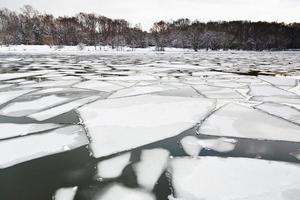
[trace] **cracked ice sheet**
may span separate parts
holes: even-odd
[[[28,117],[41,121],[49,119],[65,113],[77,108],[83,105],[93,101],[101,97],[97,96],[91,96],[89,97],[88,97],[73,101],[59,106],[55,107],[39,112],[29,115]]]
[[[0,141],[0,168],[4,168],[8,167],[27,161],[46,156],[67,151],[83,146],[88,144],[89,142],[84,130],[81,126],[77,125],[73,125],[64,127],[50,131],[46,133],[26,136],[18,138],[11,139]]]
[[[278,86],[291,87],[289,88],[297,86],[297,80],[292,78],[282,77],[263,76],[258,76],[258,78],[270,83],[274,85]]]
[[[194,88],[202,94],[209,98],[226,99],[242,99],[245,97],[233,89],[231,88],[218,87],[205,85],[195,85]]]
[[[159,178],[165,169],[166,169],[169,158],[169,151],[168,151],[164,149],[153,149],[149,150],[143,150],[141,154],[141,161],[135,164],[134,167],[135,170],[137,175],[137,181],[139,185],[145,188],[150,191],[153,189]]]
[[[122,172],[126,165],[128,165],[130,162],[130,158],[131,154],[130,153],[126,153],[119,156],[114,157],[110,159],[104,160],[98,163],[97,165],[97,169],[98,173],[97,172],[98,177],[105,178],[114,178],[119,177],[122,173]]]
[[[128,97],[117,99],[99,100],[90,104],[79,108],[79,112],[88,130],[92,140],[91,145],[95,157],[100,157],[105,156],[126,150],[131,149],[160,140],[175,136],[192,127],[203,119],[214,107],[215,101],[201,98],[173,97],[167,96],[145,95]]]
[[[8,73],[0,74],[0,81],[8,80],[13,79],[22,78],[27,77],[40,75],[45,74],[51,72],[48,70],[42,70],[33,72],[15,73]]]
[[[14,90],[16,91],[12,91],[0,92],[0,105],[5,103],[18,97],[30,92],[35,91],[33,90]]]
[[[29,101],[15,102],[8,105],[1,110],[0,113],[4,115],[18,117],[27,115],[59,104],[65,102],[70,99],[63,97],[58,97],[54,95],[52,95]]]
[[[141,189],[136,189],[128,188],[119,184],[114,184],[110,186],[109,186],[106,191],[102,194],[101,194],[94,200],[154,200],[156,199],[154,195],[148,192]]]
[[[170,171],[172,174],[172,181],[175,192],[177,198],[188,200],[248,200],[295,200],[299,198],[300,194],[300,182],[299,178],[300,174],[300,165],[283,162],[244,158],[229,158],[207,157],[198,157],[198,159],[188,158],[177,158],[172,161],[170,165]]]
[[[25,87],[28,88],[36,88],[41,87],[45,88],[50,87],[69,87],[74,84],[79,82],[79,80],[66,80],[58,81],[53,80],[49,81],[45,81],[38,83],[30,85],[23,86],[25,89]]]
[[[158,85],[140,86],[136,86],[119,90],[110,96],[108,97],[111,98],[116,98],[130,96],[140,95],[150,93],[162,91],[176,89],[175,87],[167,86],[168,85],[164,85],[160,84],[162,85]]]
[[[63,125],[55,124],[24,124],[6,123],[0,123],[0,128],[1,132],[0,135],[0,139],[10,138],[12,137],[19,136],[23,136],[32,133],[40,132],[45,131],[51,129],[57,128],[62,126]]]
[[[300,124],[300,111],[292,107],[286,105],[270,103],[264,103],[255,107],[257,108],[273,115],[278,116],[292,122]]]
[[[88,81],[82,82],[73,86],[73,87],[87,89],[97,90],[107,92],[111,92],[117,90],[123,89],[125,87],[120,87],[122,86],[118,85],[111,83],[103,81],[100,81],[90,80]]]
[[[263,96],[267,97],[274,96],[289,96],[287,97],[293,96],[297,97],[297,95],[291,92],[281,89],[274,87],[270,85],[250,85],[250,90],[249,95],[252,96]]]
[[[246,107],[236,104],[231,103],[226,105],[222,107],[205,120],[199,129],[199,133],[206,135],[222,136],[255,139],[270,140],[283,141],[300,142],[300,130],[299,126],[281,119],[265,113],[256,109]]]

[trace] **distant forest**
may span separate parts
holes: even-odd
[[[155,23],[149,32],[143,31],[140,25],[132,26],[125,19],[111,19],[104,16],[94,14],[80,13],[75,16],[70,17],[66,16],[60,17],[42,13],[30,6],[26,5],[18,12],[11,11],[5,8],[0,9],[0,45],[17,45],[21,44],[34,45],[49,45],[51,48],[54,44],[59,46],[68,45],[91,45],[97,47],[101,45],[108,45],[114,48],[120,48],[127,46],[133,48],[145,48],[151,46],[155,46],[157,50],[163,51],[165,47],[187,48],[191,48],[196,51],[200,49],[209,49],[213,50],[224,49],[255,50],[273,50],[300,49],[300,23],[293,23],[289,24],[273,22],[230,21],[206,22],[192,21],[188,19],[180,19],[173,21],[160,21]]]

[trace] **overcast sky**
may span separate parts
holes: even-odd
[[[162,19],[167,20],[182,18],[198,19],[198,20],[206,22],[212,20],[248,20],[257,21],[261,20],[266,21],[291,22],[300,22],[300,0],[0,0],[0,7],[5,7],[17,11],[24,5],[28,4],[43,12],[54,14],[55,16],[62,15],[73,15],[79,12],[91,12],[113,18],[123,18],[127,20],[132,24],[141,23],[144,29],[148,30],[154,22]]]

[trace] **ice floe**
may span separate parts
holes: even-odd
[[[118,91],[111,95],[109,98],[116,98],[130,96],[139,95],[156,92],[167,90],[175,89],[176,88],[172,87],[161,84],[162,85],[158,85],[140,86],[136,86],[128,88],[121,90]]]
[[[300,182],[299,178],[300,174],[300,165],[274,161],[268,161],[256,159],[240,158],[199,157],[198,159],[188,158],[177,158],[172,160],[170,166],[170,171],[172,174],[172,181],[175,192],[175,197],[179,199],[190,200],[202,199],[209,200],[263,200],[269,199],[276,200],[296,200],[300,194]]]
[[[271,103],[264,103],[257,106],[255,107],[257,108],[264,111],[268,113],[282,118],[292,122],[300,124],[300,111],[292,107],[286,105]]]
[[[33,133],[45,131],[51,129],[57,128],[62,126],[63,125],[55,124],[25,124],[7,123],[0,123],[0,131],[1,129],[0,139],[11,138],[11,137],[22,136]]]
[[[264,96],[268,97],[273,96],[295,96],[297,95],[293,93],[276,87],[269,85],[251,85],[249,95],[254,96]]]
[[[57,129],[41,134],[31,135],[12,139],[4,140],[0,141],[0,168],[5,168],[20,163],[34,159],[66,151],[80,147],[88,144],[88,139],[83,128],[78,125],[72,125]]]
[[[234,150],[235,147],[238,140],[225,138],[209,139],[198,139],[197,137],[193,136],[187,136],[183,138],[180,142],[184,150],[188,155],[193,156],[198,156],[202,149],[213,150],[220,152],[228,152]]]
[[[56,191],[54,196],[53,199],[54,200],[73,200],[76,194],[77,188],[78,188],[76,185],[75,187],[65,188],[61,188]]]
[[[107,82],[103,81],[90,80],[88,81],[82,82],[75,85],[73,87],[81,88],[85,89],[100,90],[98,91],[110,92],[124,88],[122,86]]]
[[[91,139],[91,146],[95,157],[105,156],[147,144],[167,138],[175,136],[199,123],[214,107],[214,101],[201,98],[173,97],[167,96],[143,95],[138,96],[114,99],[99,100],[88,105],[82,107],[78,109],[81,116],[89,132]]]
[[[8,102],[9,101],[14,99],[27,93],[34,91],[35,90],[14,90],[10,91],[0,92],[0,105]]]
[[[23,116],[48,108],[59,104],[65,102],[70,99],[64,97],[60,97],[53,95],[49,95],[51,96],[48,96],[33,100],[29,101],[14,102],[8,105],[2,109],[0,110],[0,114],[8,116],[14,116],[16,117]]]
[[[128,188],[119,184],[112,184],[114,185],[109,186],[106,191],[102,194],[95,198],[95,200],[138,200],[154,200],[156,199],[154,195],[148,192],[141,189],[134,189]]]
[[[134,165],[134,167],[135,171],[136,171],[138,184],[143,187],[150,191],[152,190],[154,186],[157,182],[159,178],[162,174],[165,169],[166,169],[169,158],[169,153],[167,150],[163,149],[153,149],[149,150],[143,150],[141,154],[141,161]]]
[[[101,161],[97,164],[97,169],[98,173],[97,174],[99,178],[115,178],[121,175],[124,168],[124,167],[130,163],[130,158],[131,154],[129,153],[125,153],[125,154]]]
[[[200,133],[207,135],[234,137],[246,138],[283,141],[300,142],[300,131],[299,126],[282,119],[272,116],[256,109],[243,106],[236,104],[231,103],[226,105],[222,107],[204,121],[199,130]]]
[[[88,103],[93,101],[99,98],[99,96],[91,96],[89,97],[88,97],[70,102],[62,105],[51,108],[46,110],[29,115],[29,117],[30,117],[39,121],[41,121],[49,119],[54,117],[72,110],[77,108]]]

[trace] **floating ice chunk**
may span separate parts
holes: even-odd
[[[193,89],[190,87],[184,87],[184,88],[168,90],[154,93],[157,95],[170,96],[189,97],[204,97],[198,93]]]
[[[289,96],[271,96],[269,97],[252,97],[250,100],[254,101],[267,102],[284,103],[289,104],[300,104],[300,98],[296,96],[295,97]]]
[[[293,87],[297,85],[297,80],[295,79],[285,77],[281,77],[265,76],[261,76],[257,77],[259,78],[274,85],[281,86],[286,86]]]
[[[77,190],[78,187],[76,186],[74,187],[66,188],[62,188],[58,189],[55,193],[54,198],[53,200],[73,200],[76,194]]]
[[[198,156],[202,148],[202,147],[198,142],[198,138],[193,136],[187,136],[183,138],[180,142],[183,148],[186,153],[187,154],[191,156]]]
[[[138,96],[114,99],[99,100],[88,105],[81,107],[79,111],[82,118],[89,131],[92,140],[91,145],[95,157],[106,156],[115,153],[134,148],[160,140],[178,135],[187,129],[192,127],[203,119],[214,107],[215,101],[201,98],[193,98],[147,95]]]
[[[104,192],[104,194],[99,195],[99,197],[95,199],[97,200],[154,200],[156,199],[154,195],[146,191],[139,189],[131,189],[123,186],[119,184],[114,184],[108,188],[107,191]]]
[[[25,94],[34,91],[32,90],[14,90],[16,91],[12,91],[0,92],[0,105],[16,98]]]
[[[203,148],[206,149],[210,150],[211,149],[220,152],[228,152],[234,150],[235,146],[236,146],[237,140],[233,139],[224,138],[210,139],[198,139],[197,137],[193,136],[186,136],[179,142],[181,143],[184,150],[188,155],[193,156],[198,156],[200,152]]]
[[[47,89],[43,89],[36,92],[33,94],[39,94],[39,95],[51,93],[61,92],[65,90],[68,91],[69,88],[45,88]]]
[[[199,132],[206,135],[225,136],[232,137],[249,138],[271,140],[289,141],[296,142],[300,142],[300,131],[299,126],[252,108],[246,107],[236,104],[227,104],[219,109],[212,115],[204,121],[199,130]]]
[[[1,114],[9,116],[13,116],[18,117],[27,115],[56,105],[64,102],[70,99],[63,97],[58,97],[54,95],[50,95],[52,96],[48,96],[37,99],[36,100],[19,102],[15,102],[8,105],[1,110],[0,113]]]
[[[63,125],[55,124],[24,124],[6,123],[0,123],[0,131],[1,129],[0,139],[10,138],[12,137],[26,135],[32,133],[34,133],[44,131],[51,129],[57,128],[62,126]]]
[[[89,142],[84,130],[81,126],[77,125],[73,125],[53,130],[46,133],[26,136],[7,140],[0,141],[0,168],[4,168],[12,166],[23,162],[42,157],[66,151],[80,147],[88,144]]]
[[[128,88],[123,89],[116,92],[110,96],[108,97],[111,98],[116,98],[130,96],[139,95],[156,92],[173,89],[175,89],[176,88],[164,85],[150,85],[148,86],[136,86]]]
[[[35,76],[43,74],[45,74],[50,71],[44,70],[46,71],[41,70],[41,71],[30,72],[18,73],[8,73],[0,74],[0,81],[8,80],[13,79],[22,78],[26,77]]]
[[[110,92],[124,88],[122,86],[107,82],[103,81],[100,81],[90,80],[88,81],[82,82],[73,86],[74,87],[86,89],[99,90],[99,91]]]
[[[99,98],[99,96],[92,96],[88,97],[70,102],[59,106],[48,109],[47,110],[36,113],[29,115],[29,117],[33,118],[39,121],[41,121],[52,118],[59,115],[67,112],[77,108],[88,103],[93,101]]]
[[[35,88],[40,87],[46,87],[44,88],[51,87],[67,87],[72,85],[80,81],[76,80],[62,80],[60,81],[54,80],[52,81],[45,81],[31,85],[25,86],[23,87],[31,87]]]
[[[115,178],[120,176],[125,166],[129,164],[131,154],[129,153],[125,153],[125,154],[118,156],[114,157],[110,159],[99,162],[97,166],[98,172],[98,176],[102,178]]]
[[[300,124],[300,111],[289,106],[280,104],[268,103],[264,103],[255,107],[257,108],[273,115],[275,115],[290,121],[296,123]]]
[[[12,86],[14,84],[1,84],[0,87],[0,89],[6,88]]]
[[[136,172],[137,176],[137,180],[139,184],[140,185],[148,190],[152,190],[154,186],[163,172],[166,168],[168,163],[169,157],[169,153],[167,150],[163,149],[154,149],[150,150],[143,150],[141,156],[141,161],[133,166]]]
[[[296,94],[289,92],[285,90],[274,87],[270,85],[250,85],[250,91],[249,95],[252,96],[286,96],[296,96]]]
[[[199,91],[202,94],[209,98],[228,99],[237,99],[244,98],[242,95],[233,89],[229,88],[225,88],[212,86],[204,85],[194,85],[193,87]]]
[[[298,151],[292,152],[289,154],[293,156],[297,159],[300,160],[300,150],[296,150]]]
[[[176,197],[180,199],[191,200],[201,199],[210,200],[235,200],[239,199],[256,200],[264,200],[268,199],[277,200],[286,200],[284,193],[294,191],[288,195],[299,195],[300,182],[299,178],[300,174],[300,165],[274,161],[269,161],[245,158],[228,158],[206,157],[199,157],[199,159],[187,158],[180,158],[174,159],[171,163],[170,171],[172,172],[172,181],[175,191]]]
[[[157,79],[153,76],[147,75],[134,75],[130,76],[119,76],[103,77],[99,78],[99,80],[104,80],[121,81],[148,81],[146,80],[151,81],[155,80]]]
[[[298,95],[300,95],[300,82],[297,86],[290,89],[289,90],[289,91],[294,93]]]

